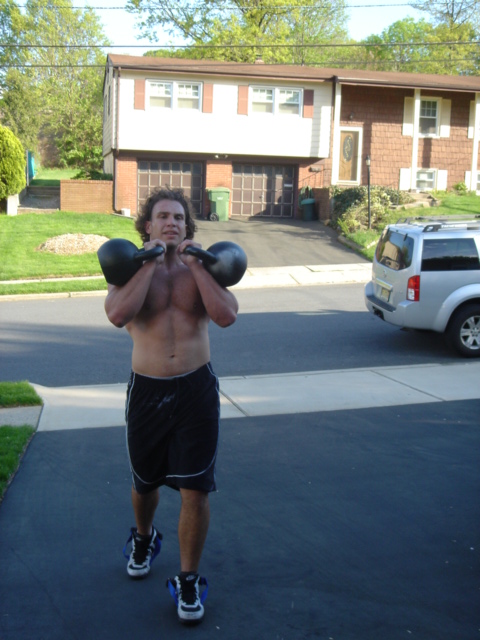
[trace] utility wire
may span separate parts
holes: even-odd
[[[321,48],[325,49],[334,48],[352,48],[357,47],[362,48],[381,47],[385,48],[394,47],[425,47],[448,46],[456,45],[469,46],[480,45],[480,40],[473,41],[456,41],[434,42],[404,42],[382,43],[381,42],[363,43],[331,44],[305,44],[301,43],[293,44],[240,44],[234,45],[230,44],[220,45],[191,45],[187,44],[177,45],[171,44],[163,45],[159,45],[152,43],[145,45],[120,45],[98,44],[73,45],[65,44],[54,45],[46,44],[0,44],[0,48],[8,48],[33,49],[37,48],[48,49],[71,49],[116,48],[179,49],[187,48],[192,50],[199,49],[233,49],[254,48],[259,49],[268,48],[272,49],[291,48]]]
[[[472,62],[471,58],[465,59],[440,59],[418,60],[405,61],[387,60],[378,60],[346,61],[336,60],[330,64],[335,66],[326,68],[343,68],[339,65],[349,66],[354,65],[357,70],[361,67],[374,65],[378,66],[395,64],[401,66],[443,63],[455,64],[466,62]],[[104,69],[106,65],[92,64],[0,64],[0,69],[18,68],[23,69],[47,68],[51,69],[58,68],[99,68]],[[278,64],[285,66],[297,67],[302,65],[295,63],[266,63],[262,66],[266,67]],[[307,67],[324,67],[328,62],[320,63],[308,63]],[[236,63],[230,63],[229,66],[243,66],[249,63],[238,62]],[[198,66],[199,70],[204,70],[204,66]],[[211,63],[214,64],[219,61],[212,60]],[[195,67],[194,63],[190,66]]]

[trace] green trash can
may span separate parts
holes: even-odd
[[[229,221],[229,206],[230,190],[225,187],[216,187],[207,190],[210,203],[210,211],[211,209],[210,220]]]
[[[315,204],[315,199],[311,198],[308,198],[300,201],[300,206],[302,210],[302,219],[305,221],[311,221],[316,219]]]

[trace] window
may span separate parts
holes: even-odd
[[[477,179],[476,190],[479,191],[480,191],[480,172],[477,172]]]
[[[437,134],[438,104],[438,100],[421,100],[420,108],[419,131],[421,136],[436,136]]]
[[[265,113],[279,115],[300,115],[301,111],[301,90],[279,88],[253,87],[251,93],[251,109],[253,113]]]
[[[200,93],[198,84],[179,84],[177,87],[177,104],[178,108],[187,109],[199,109],[199,101]]]
[[[174,108],[192,110],[199,110],[201,107],[201,84],[193,83],[159,82],[155,81],[148,81],[149,106],[152,108],[160,108],[169,109]]]
[[[252,98],[252,111],[256,113],[273,113],[273,89],[254,88]]]
[[[422,271],[449,271],[480,270],[480,263],[477,249],[473,238],[460,238],[456,239],[425,240],[423,245],[422,266]]]
[[[149,92],[150,98],[149,103],[151,108],[152,107],[171,108],[172,104],[172,83],[167,83],[149,82]]]
[[[436,170],[430,170],[421,169],[417,171],[416,178],[416,188],[421,189],[430,190],[435,188],[436,176]]]
[[[387,228],[382,235],[377,247],[375,255],[377,262],[393,270],[398,271],[407,268],[411,265],[414,246],[414,240],[410,237]]]
[[[289,114],[298,115],[300,106],[300,92],[295,90],[282,90],[284,89],[278,91],[279,97],[278,105],[278,109],[279,113],[285,114]]]

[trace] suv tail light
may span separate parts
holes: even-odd
[[[407,286],[407,299],[410,301],[419,301],[420,297],[420,276],[413,276],[409,278]]]

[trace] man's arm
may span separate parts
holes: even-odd
[[[146,298],[156,266],[159,262],[163,262],[164,258],[164,253],[163,255],[153,260],[146,261],[139,270],[124,286],[120,287],[108,284],[108,292],[105,302],[105,308],[106,314],[111,323],[117,327],[122,328],[132,320],[142,308]],[[145,242],[145,250],[150,249],[154,246],[164,244],[159,241]]]
[[[219,285],[203,266],[200,260],[193,256],[183,253],[186,246],[196,244],[188,240],[181,243],[177,250],[181,259],[189,268],[194,278],[198,288],[207,313],[211,320],[219,326],[224,328],[230,326],[236,321],[238,310],[238,303],[234,295],[227,289]]]

